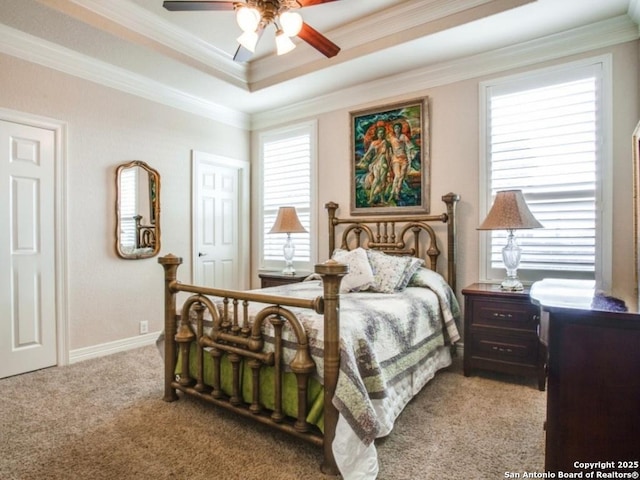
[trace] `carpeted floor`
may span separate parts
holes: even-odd
[[[317,448],[243,419],[233,418],[229,413],[190,398],[170,403],[162,402],[162,364],[155,347],[151,346],[59,368],[52,368],[0,380],[0,479],[38,480],[43,479],[160,479],[272,480],[325,479],[318,469],[322,454]],[[463,377],[458,357],[453,366],[437,375],[401,414],[391,435],[376,442],[380,464],[379,480],[409,480],[436,479],[485,480],[505,478],[505,472],[542,472],[546,394],[537,390],[536,380],[490,374]]]

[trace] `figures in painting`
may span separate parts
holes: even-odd
[[[408,135],[403,132],[403,124],[400,122],[393,122],[393,133],[390,137],[390,141],[392,148],[392,153],[391,167],[393,175],[391,194],[392,198],[397,202],[399,202],[402,185],[407,175],[409,167],[413,159],[417,152]]]
[[[364,186],[368,193],[368,200],[369,204],[373,204],[377,202],[384,202],[384,195],[387,189],[388,180],[392,159],[392,148],[390,143],[387,139],[387,132],[385,126],[378,126],[375,130],[376,134],[375,138],[369,145],[369,147],[359,163],[358,168],[367,169],[367,173],[364,179]]]
[[[411,129],[407,121],[402,119],[391,119],[389,120],[379,120],[370,125],[363,136],[362,146],[364,150],[364,154],[356,164],[356,171],[362,173],[359,177],[361,192],[361,200],[368,206],[405,206],[416,198],[412,184],[408,183],[408,176],[412,168],[412,162],[418,157],[419,149],[411,140]],[[419,204],[419,191],[418,198],[415,204]]]

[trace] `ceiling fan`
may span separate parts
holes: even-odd
[[[228,11],[232,10],[236,12],[236,19],[243,32],[237,40],[240,44],[234,56],[234,61],[243,62],[248,61],[255,50],[256,44],[267,26],[273,24],[276,29],[276,43],[278,56],[294,49],[296,45],[291,41],[291,37],[297,36],[309,44],[328,58],[335,56],[340,51],[339,47],[322,34],[304,22],[296,10],[303,7],[332,2],[337,0],[258,0],[228,1],[202,0],[200,1],[163,1],[163,7],[171,11]]]

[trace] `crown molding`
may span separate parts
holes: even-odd
[[[328,59],[310,53],[311,46],[305,45],[287,54],[287,61],[283,62],[281,58],[274,55],[252,61],[249,66],[248,79],[251,91],[257,91],[308,73],[322,70],[400,44],[414,40],[457,26],[515,8],[535,0],[462,0],[454,2],[447,0],[432,0],[427,2],[406,2],[355,21],[326,33],[327,37],[342,47],[339,56]],[[381,37],[381,25],[385,27]],[[304,42],[298,41],[298,45]]]
[[[235,62],[230,55],[187,31],[167,21],[130,1],[114,0],[107,2],[103,0],[67,0],[63,2],[56,0],[37,0],[41,3],[88,23],[93,23],[100,27],[106,20],[123,29],[126,35],[141,38],[141,43],[154,43],[160,50],[204,72],[221,77],[227,82],[248,91],[247,74],[247,65]]]
[[[0,24],[0,52],[81,78],[162,104],[240,128],[246,129],[250,128],[250,115],[188,94],[148,78],[79,53],[53,43]]]
[[[629,0],[628,14],[629,16],[635,23],[640,25],[640,0]]]
[[[352,87],[278,109],[274,109],[252,115],[252,130],[257,130],[308,117],[310,111],[315,115],[345,108],[351,108],[371,102],[374,98],[388,98],[391,91],[399,96],[422,91],[439,86],[540,63],[622,43],[637,40],[640,36],[638,27],[626,14],[622,16],[522,43],[454,60],[439,63]]]
[[[260,129],[314,115],[365,104],[375,99],[388,98],[391,91],[403,96],[412,93],[447,84],[556,59],[638,39],[640,35],[637,26],[627,14],[616,18],[530,41],[459,59],[443,62],[339,90],[334,93],[299,102],[288,106],[250,115],[188,94],[148,78],[114,66],[9,27],[0,24],[0,52],[178,109],[242,129]],[[633,0],[633,4],[637,6],[640,0]]]

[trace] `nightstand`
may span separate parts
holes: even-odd
[[[488,370],[512,374],[537,377],[539,390],[544,391],[546,378],[545,371],[545,350],[539,339],[538,333],[540,314],[539,307],[531,302],[527,286],[522,292],[502,291],[499,285],[483,284],[473,284],[461,290],[465,298],[464,345],[464,375],[469,376],[474,369]]]
[[[289,284],[302,282],[311,273],[305,272],[297,272],[293,275],[286,275],[280,272],[274,272],[263,272],[258,275],[261,280],[261,288],[266,288],[276,286]]]

